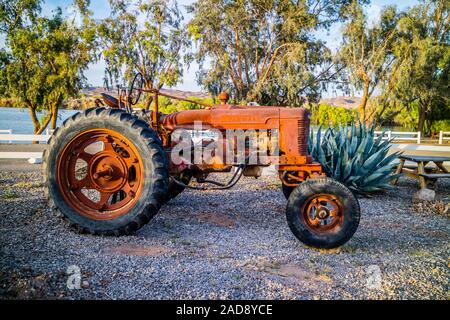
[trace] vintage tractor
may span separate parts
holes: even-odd
[[[286,211],[288,225],[298,239],[309,246],[321,248],[332,248],[342,245],[350,239],[358,227],[360,216],[359,202],[348,188],[323,174],[321,165],[313,161],[308,153],[309,111],[303,108],[231,105],[225,92],[219,95],[220,104],[212,106],[200,104],[205,108],[165,114],[158,111],[158,95],[177,98],[158,91],[142,89],[142,76],[138,73],[128,91],[119,91],[118,98],[102,93],[103,99],[96,100],[96,107],[77,113],[66,120],[54,133],[44,154],[43,173],[51,204],[77,231],[102,235],[126,235],[138,230],[153,217],[164,203],[176,196],[186,188],[223,190],[234,186],[242,175],[259,177],[261,168],[275,164],[282,184],[282,191],[288,201]],[[192,134],[199,123],[206,132],[215,132],[219,137],[194,142],[192,135],[175,137],[180,129]],[[152,110],[132,110],[143,92],[151,92],[154,96]],[[228,184],[209,179],[208,175],[219,172],[232,173]],[[240,136],[236,132],[244,133],[244,139],[239,142]],[[202,156],[202,152],[208,150],[210,157]],[[189,152],[174,152],[177,148]],[[211,153],[211,145],[216,146]]]

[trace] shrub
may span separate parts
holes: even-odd
[[[158,105],[159,111],[163,113],[168,114],[185,110],[201,109],[205,107],[197,104],[175,99],[173,99],[163,96],[158,96]],[[213,105],[217,102],[212,98],[206,98],[188,97],[187,99],[204,103]],[[134,107],[137,108],[144,108],[146,103],[142,101]]]
[[[311,124],[316,125],[336,126],[337,125],[347,125],[353,122],[356,118],[356,114],[354,110],[349,110],[342,107],[338,107],[326,104],[321,104],[313,108],[311,119]]]
[[[341,126],[334,128],[329,128],[322,134],[320,127],[315,138],[311,132],[309,139],[309,151],[313,158],[321,163],[326,174],[331,177],[341,182],[357,193],[366,193],[390,189],[390,181],[400,175],[392,175],[393,167],[392,160],[398,157],[400,151],[387,156],[391,140],[382,141],[380,136],[374,140],[374,125],[369,126],[352,124],[350,127],[345,126]]]

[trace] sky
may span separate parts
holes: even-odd
[[[399,10],[403,10],[418,3],[420,0],[372,0],[370,5],[366,6],[366,12],[370,21],[376,21],[382,8],[388,5],[396,5]],[[202,88],[197,84],[195,75],[198,70],[198,66],[194,61],[189,67],[189,69],[185,68],[182,82],[181,82],[173,88],[186,91],[202,91]],[[102,86],[105,67],[105,63],[101,61],[94,64],[90,64],[89,68],[85,73],[89,84],[93,86]],[[340,39],[340,31],[341,27],[338,23],[327,32],[318,32],[316,36],[324,40],[331,49],[337,49]],[[61,7],[64,13],[69,11],[73,0],[46,0],[43,6],[43,14],[51,14],[52,10]],[[109,10],[108,0],[91,0],[90,10],[93,12],[95,19],[101,19],[107,17]],[[196,0],[178,0],[180,7],[183,11],[185,6],[190,4]],[[324,92],[324,97],[331,97],[336,95],[336,92]],[[189,20],[190,16],[184,11],[185,21]]]

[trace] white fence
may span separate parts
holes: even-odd
[[[38,135],[30,134],[14,134],[13,135],[12,130],[0,130],[0,144],[4,141],[8,141],[8,143],[19,142],[31,142],[35,141],[42,142],[46,143],[49,139],[50,138],[53,131],[54,130],[51,130],[47,129],[45,134]]]
[[[7,134],[11,135],[12,134],[12,130],[10,129],[6,130],[0,130],[0,135],[1,133],[0,138],[3,134]],[[12,140],[8,140],[9,143],[12,143]]]
[[[414,141],[418,144],[422,143],[421,142],[421,132],[409,132],[389,131],[375,131],[375,137],[376,139],[379,135],[383,135],[382,138],[383,140],[388,139],[407,141]]]
[[[444,140],[450,140],[450,132],[448,132],[440,131],[439,136],[439,144],[443,144]]]
[[[378,136],[383,134],[382,140],[388,139],[392,139],[392,137],[394,141],[414,141],[418,144],[422,143],[422,139],[421,132],[408,132],[388,131],[375,131],[375,136],[378,137]],[[450,132],[440,131],[439,133],[438,144],[442,145],[446,141],[450,141]]]

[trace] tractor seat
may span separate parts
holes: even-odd
[[[119,108],[124,107],[122,103],[116,98],[110,95],[105,93],[101,93],[103,101],[105,102],[105,104],[112,108]]]

